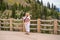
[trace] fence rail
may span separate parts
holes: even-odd
[[[37,26],[33,28],[29,28],[32,30],[36,30],[38,32],[42,32],[49,31],[49,33],[58,34],[59,33],[60,35],[60,24],[59,26],[60,22],[59,24],[60,20],[54,19],[56,20],[44,20],[38,19],[36,20],[29,20],[32,22],[38,22],[36,23],[31,23],[31,26]],[[24,32],[25,32],[24,21],[23,21],[19,19],[0,19],[0,29],[1,31],[4,27],[4,29],[8,29],[8,27],[10,31],[13,31],[13,29],[17,29],[16,30],[18,29]]]

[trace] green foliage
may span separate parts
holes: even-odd
[[[56,12],[56,7],[52,2],[52,7],[50,7],[50,3],[48,1],[47,6],[48,7],[44,6],[43,5],[43,1],[41,0],[41,2],[38,0],[37,1],[27,0],[26,1],[27,4],[30,4],[30,6],[25,5],[27,6],[20,5],[22,4],[17,5],[16,3],[13,5],[8,5],[8,3],[6,3],[1,0],[3,2],[0,2],[0,9],[2,12],[6,9],[12,10],[12,14],[11,17],[14,18],[22,18],[22,16],[27,12],[31,12],[29,13],[33,16],[32,19],[38,19],[36,18],[45,19],[49,19],[49,17],[53,18],[54,19],[59,19],[59,16],[57,10]],[[20,13],[22,14],[18,13],[21,15],[16,14],[15,11],[17,10],[21,11],[22,10],[24,11]]]
[[[41,0],[41,5],[43,5],[43,1]]]
[[[6,8],[4,1],[1,5],[0,3],[0,8],[1,6],[0,10],[4,11]]]
[[[47,6],[50,10],[50,3],[48,1]]]
[[[31,7],[27,6],[25,7],[24,7],[23,11],[26,12],[30,10],[30,8]]]
[[[37,4],[38,2],[40,5],[40,1],[38,0],[37,0]]]
[[[18,10],[22,10],[23,9],[23,5],[19,4]]]
[[[12,13],[11,17],[14,18],[15,18],[15,10],[16,10],[15,6],[12,6]]]
[[[31,3],[31,0],[24,0],[28,3]]]

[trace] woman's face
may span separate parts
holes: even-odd
[[[29,13],[26,13],[26,16],[29,16]]]

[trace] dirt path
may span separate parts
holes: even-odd
[[[47,34],[35,33],[30,33],[30,35],[25,35],[25,32],[19,32],[7,31],[0,31],[0,40],[60,40],[60,35]]]

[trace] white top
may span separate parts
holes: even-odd
[[[26,23],[30,23],[30,16],[26,17],[27,16],[23,17],[24,22]]]

